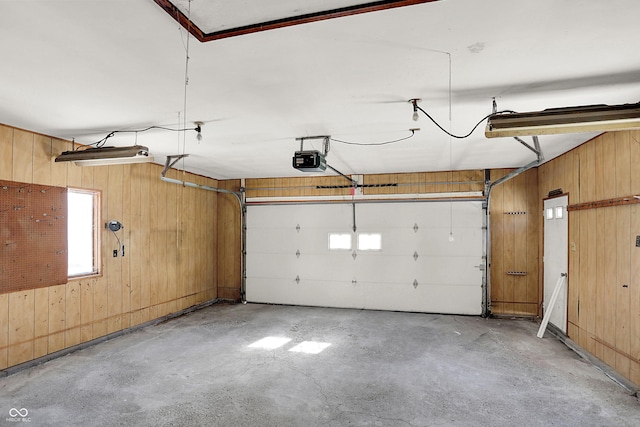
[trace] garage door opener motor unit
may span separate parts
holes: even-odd
[[[295,151],[293,159],[293,167],[304,172],[317,172],[325,171],[327,166],[326,157],[317,150],[312,150],[308,151]]]
[[[326,170],[327,166],[326,156],[327,156],[329,149],[329,136],[316,136],[314,137],[309,137],[295,138],[300,141],[300,150],[295,152],[292,160],[292,164],[294,168],[304,172],[322,172]],[[323,151],[315,150],[304,150],[304,139],[323,139]]]

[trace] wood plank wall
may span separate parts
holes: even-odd
[[[538,256],[539,234],[539,217],[538,188],[537,184],[538,176],[537,168],[530,170],[497,186],[492,190],[490,216],[491,248],[491,264],[490,269],[491,313],[499,315],[540,316],[541,289],[539,287],[539,263]],[[490,171],[492,183],[513,170],[499,169]]]
[[[640,385],[640,248],[635,246],[636,236],[640,235],[640,204],[597,208],[569,212],[568,335],[581,346],[635,383]],[[569,204],[575,204],[640,194],[640,130],[606,133],[547,163],[539,168],[539,198],[541,202],[549,191],[558,188],[569,194]]]
[[[218,217],[217,228],[218,236],[217,251],[218,273],[218,298],[237,301],[241,299],[241,224],[241,217],[240,206],[234,195],[220,194],[218,198]],[[218,187],[239,193],[241,184],[240,180],[219,181]]]
[[[53,158],[62,151],[71,149],[68,142],[6,126],[0,124],[0,179],[31,183],[92,189],[102,191],[101,224],[115,218],[124,224],[125,257],[112,258],[112,251],[117,244],[111,233],[101,228],[102,276],[76,280],[63,285],[0,295],[0,369],[19,364],[104,335],[146,322],[217,297],[217,193],[160,182],[161,167],[154,164],[145,164],[91,167],[79,167],[72,163],[54,163]],[[169,176],[210,186],[218,185],[214,180],[173,170]]]
[[[484,170],[470,170],[468,171],[442,172],[430,172],[364,175],[362,184],[373,186],[362,189],[364,195],[383,194],[412,194],[484,191]],[[246,179],[246,197],[324,196],[350,195],[350,188],[343,188],[351,184],[345,178],[338,176],[307,176],[292,178],[272,178]]]

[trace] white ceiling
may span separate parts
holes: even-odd
[[[636,0],[529,0],[445,0],[294,26],[202,43],[187,35],[177,22],[151,0],[0,0],[0,122],[86,144],[101,140],[109,131],[138,129],[153,125],[176,127],[204,121],[202,142],[197,142],[195,132],[152,131],[117,135],[109,140],[109,145],[146,145],[162,165],[166,155],[189,153],[183,165],[189,171],[220,179],[304,175],[291,167],[292,153],[300,147],[296,137],[323,135],[346,141],[376,143],[406,137],[413,126],[422,128],[412,139],[383,146],[353,146],[332,142],[328,162],[343,173],[381,173],[522,166],[535,158],[534,154],[512,139],[485,139],[483,123],[467,140],[452,140],[422,116],[414,123],[409,98],[421,98],[421,107],[454,133],[466,133],[490,111],[493,96],[501,109],[528,111],[577,105],[634,103],[640,101],[640,2]],[[273,1],[273,7],[260,0],[230,1],[191,1],[192,20],[205,22],[208,31],[315,10],[319,2]],[[593,137],[590,133],[539,138],[547,160]],[[333,0],[326,4],[332,8],[355,2]],[[185,98],[186,46],[189,50],[188,79]],[[449,121],[449,75],[451,79],[451,125]],[[320,148],[318,141],[305,144],[305,148]],[[188,7],[188,0],[174,2],[177,6]]]

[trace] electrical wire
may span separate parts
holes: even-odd
[[[487,119],[495,115],[506,113],[516,113],[512,110],[505,110],[491,113],[482,118],[466,135],[456,135],[448,131],[442,126],[430,115],[423,109],[419,106],[416,108],[423,113],[432,122],[442,131],[446,134],[454,138],[459,139],[464,139],[469,137],[478,127],[481,124]]]
[[[410,129],[411,135],[398,139],[389,141],[374,143],[363,143],[353,142],[336,139],[331,137],[330,140],[334,142],[348,145],[365,146],[379,146],[391,144],[403,141],[411,138],[415,135],[416,129]]]
[[[116,250],[117,252],[114,251],[114,253],[122,252],[122,256],[124,256],[124,246],[121,242],[116,232],[112,230],[111,230],[116,239],[118,243],[118,249]],[[123,238],[124,240],[124,235]]]
[[[153,129],[157,129],[169,131],[180,132],[191,130],[199,131],[197,130],[201,128],[199,126],[194,128],[185,128],[175,129],[167,127],[154,125],[143,129],[129,130],[117,130],[109,132],[105,137],[98,141],[87,145],[88,146],[94,146],[97,148],[102,148],[108,139],[114,136],[118,133],[136,133],[143,132],[148,131]],[[76,151],[83,146],[80,146],[73,151]]]

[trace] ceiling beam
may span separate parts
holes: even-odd
[[[440,0],[385,0],[372,2],[340,8],[284,18],[224,30],[210,33],[205,33],[169,0],[153,0],[157,4],[200,42],[205,42],[275,29],[343,17],[372,12],[407,6],[439,1]]]

